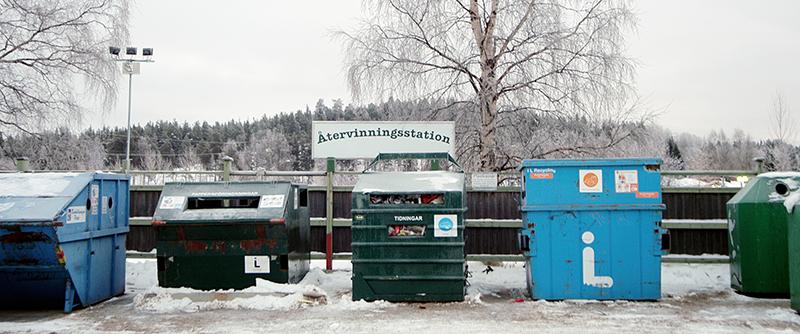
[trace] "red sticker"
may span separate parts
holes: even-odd
[[[636,194],[636,198],[657,198],[659,197],[659,193],[657,192],[637,192]]]
[[[531,179],[552,179],[554,178],[554,174],[552,173],[547,172],[543,173],[531,173],[530,176]]]

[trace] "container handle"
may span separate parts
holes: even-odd
[[[530,250],[530,237],[524,233],[520,232],[519,234],[518,232],[518,237],[519,249],[524,252],[529,252]]]

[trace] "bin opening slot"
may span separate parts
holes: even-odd
[[[444,204],[444,195],[440,193],[433,193],[431,194],[370,194],[370,202],[373,204],[387,204],[391,205],[402,204],[410,204],[433,205]]]
[[[251,197],[188,197],[188,204],[186,210],[205,209],[247,209],[245,208],[258,209],[260,197],[256,196]]]
[[[308,190],[306,189],[300,189],[299,194],[299,206],[302,207],[307,207],[308,205]]]
[[[416,237],[425,235],[426,225],[388,225],[388,237]]]

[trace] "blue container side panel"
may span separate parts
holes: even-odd
[[[2,251],[0,258],[8,257],[17,260],[30,258],[39,259],[40,263],[24,268],[17,268],[15,276],[3,274],[13,269],[0,259],[0,273],[6,282],[17,281],[16,285],[0,285],[0,291],[5,291],[7,287],[17,286],[21,296],[38,294],[42,298],[41,306],[49,307],[55,305],[65,306],[65,311],[71,310],[72,305],[64,305],[67,283],[70,282],[74,291],[73,304],[87,306],[124,293],[125,265],[125,242],[128,229],[128,212],[129,208],[128,181],[126,176],[103,174],[94,174],[94,178],[85,184],[54,219],[62,226],[31,227],[22,223],[7,223],[0,227],[0,237],[8,228],[15,229],[20,228],[25,229],[38,228],[50,234],[47,242],[34,240],[24,245],[27,254],[8,251],[12,246],[4,240],[0,244]],[[64,264],[60,264],[55,254],[58,247],[64,252]],[[52,273],[40,274],[51,269]],[[36,287],[49,287],[40,289]]]
[[[524,220],[522,233],[529,237],[529,289],[533,299],[613,299],[654,300],[660,298],[661,219],[663,210],[658,159],[603,159],[599,160],[526,160],[519,169],[523,175],[522,209]]]
[[[58,242],[54,228],[50,226],[1,226],[0,231],[0,273],[0,288],[4,297],[4,306],[18,306],[24,308],[41,305],[45,305],[49,307],[62,307],[64,303],[65,284],[68,274],[64,267],[59,263],[55,253]],[[6,301],[12,305],[5,304]]]
[[[660,275],[661,233],[657,223],[661,218],[661,212],[657,210],[651,211],[621,210],[614,211],[551,212],[547,211],[526,213],[526,220],[534,222],[535,226],[531,231],[530,254],[530,266],[532,275],[531,296],[535,299],[613,299],[654,300],[660,298]]]

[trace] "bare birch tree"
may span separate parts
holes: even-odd
[[[56,120],[73,120],[79,118],[83,109],[81,101],[89,100],[79,95],[85,91],[108,107],[113,102],[117,92],[114,77],[116,68],[107,55],[109,44],[122,42],[127,36],[127,16],[128,0],[0,0],[0,93],[0,129],[8,128],[27,132],[38,123],[52,124]]]
[[[771,129],[774,139],[779,141],[786,142],[793,141],[796,137],[795,132],[797,128],[797,122],[792,116],[789,105],[781,92],[776,93],[770,116],[771,120]]]
[[[402,99],[421,98],[471,105],[480,126],[473,136],[482,170],[498,170],[497,133],[502,126],[515,126],[513,118],[506,118],[509,124],[501,124],[502,114],[526,111],[556,113],[567,115],[581,114],[590,119],[605,118],[619,111],[632,92],[631,84],[634,71],[631,61],[623,55],[623,32],[634,25],[634,16],[624,1],[606,0],[584,1],[558,0],[386,0],[365,2],[366,18],[357,30],[342,33],[348,52],[346,63],[349,85],[355,98],[395,96]],[[430,115],[434,118],[439,109],[433,109]]]

